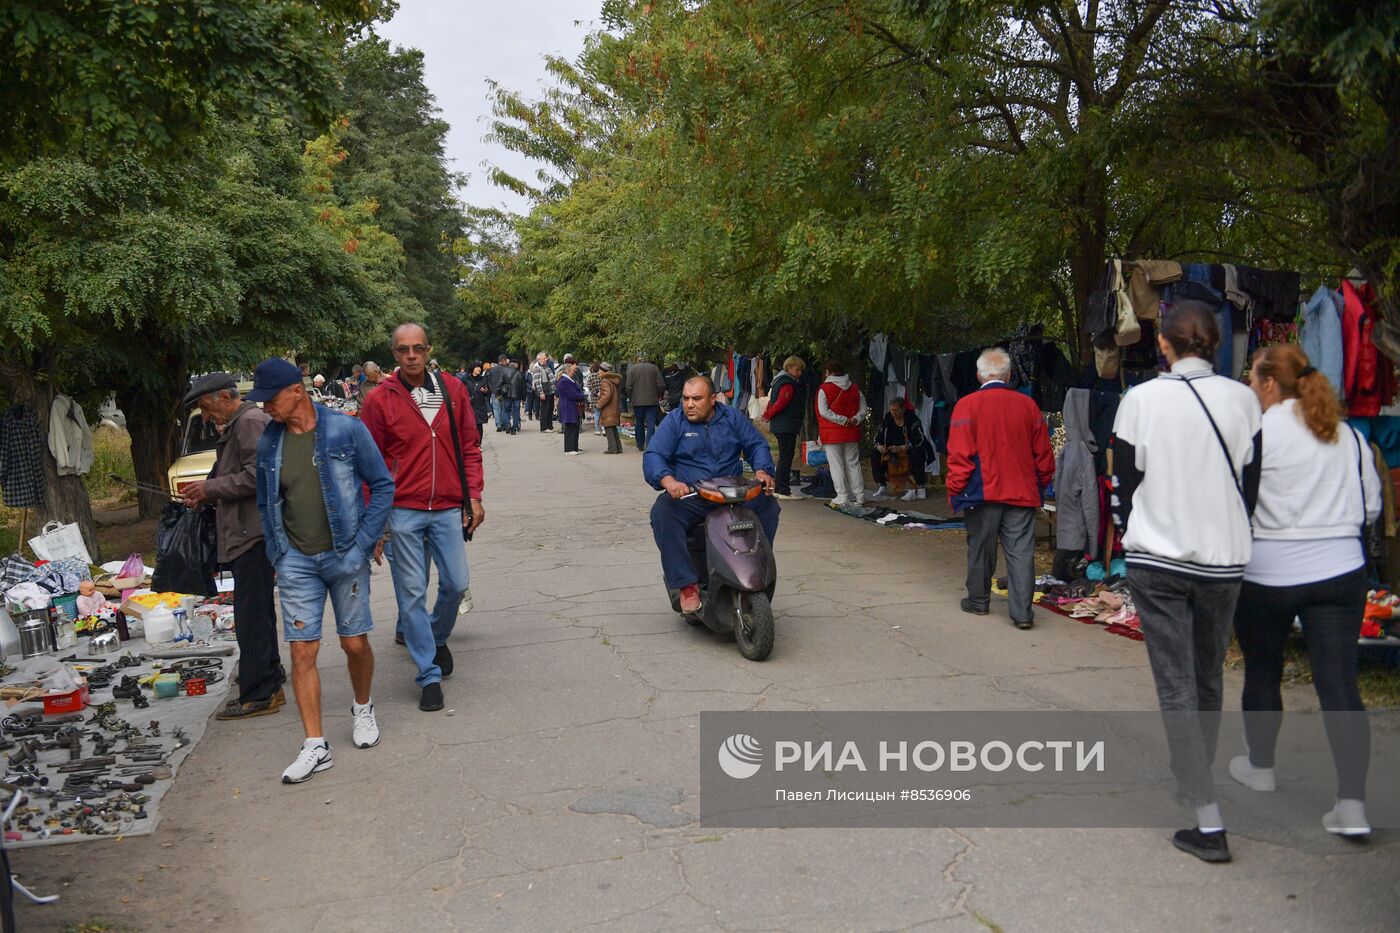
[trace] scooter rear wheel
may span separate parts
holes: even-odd
[[[734,628],[734,634],[739,651],[747,660],[762,661],[768,658],[774,646],[775,632],[774,619],[771,604],[765,593],[745,593],[738,595],[737,617]]]

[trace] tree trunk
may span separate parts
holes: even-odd
[[[139,483],[164,490],[160,493],[143,490],[138,492],[138,510],[142,518],[158,517],[168,502],[168,470],[178,456],[181,407],[185,386],[188,380],[187,363],[183,349],[173,348],[166,351],[159,360],[169,381],[135,383],[117,388],[117,402],[127,419],[127,428],[130,434],[134,474]]]
[[[1084,314],[1090,295],[1100,284],[1106,259],[1108,202],[1106,193],[1107,186],[1101,169],[1088,167],[1086,179],[1076,193],[1076,210],[1074,250],[1071,256],[1071,275],[1073,287],[1071,318],[1075,324],[1075,344],[1078,348],[1081,365],[1092,365],[1094,358],[1091,335],[1085,333]]]
[[[0,374],[8,386],[12,402],[30,406],[36,411],[45,442],[40,446],[44,480],[44,504],[37,509],[38,522],[29,529],[33,535],[49,521],[77,524],[93,561],[101,561],[97,530],[89,495],[82,476],[59,476],[56,460],[46,442],[50,412],[56,390],[51,382],[39,380],[38,374],[52,372],[53,353],[51,348],[41,348],[33,352],[0,355]]]

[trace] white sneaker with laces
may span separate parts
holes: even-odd
[[[915,501],[917,497],[915,490],[911,489],[900,497],[901,501]]]
[[[329,745],[323,740],[313,744],[304,744],[294,762],[284,770],[281,781],[285,784],[294,784],[304,782],[316,773],[327,770],[334,765]]]
[[[380,740],[380,733],[374,711],[373,701],[363,706],[352,704],[352,742],[358,748],[370,748],[376,746]]]
[[[469,588],[464,591],[459,607],[458,615],[464,615],[472,611],[474,604],[472,595]]]

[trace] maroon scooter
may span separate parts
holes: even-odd
[[[743,476],[722,476],[692,484],[695,494],[723,506],[710,512],[703,523],[692,530],[687,542],[700,584],[702,606],[696,613],[681,613],[692,625],[704,625],[719,634],[733,634],[739,651],[747,660],[762,661],[768,658],[774,645],[775,629],[771,602],[776,584],[776,564],[770,542],[756,514],[744,505],[765,492],[760,482]],[[679,591],[667,588],[674,611],[681,612]]]

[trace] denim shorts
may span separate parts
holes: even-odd
[[[344,637],[364,635],[373,629],[370,601],[370,562],[356,546],[342,556],[333,550],[312,556],[305,555],[290,546],[276,567],[285,641],[316,641],[322,638],[322,621],[327,595],[331,603],[337,635]]]

